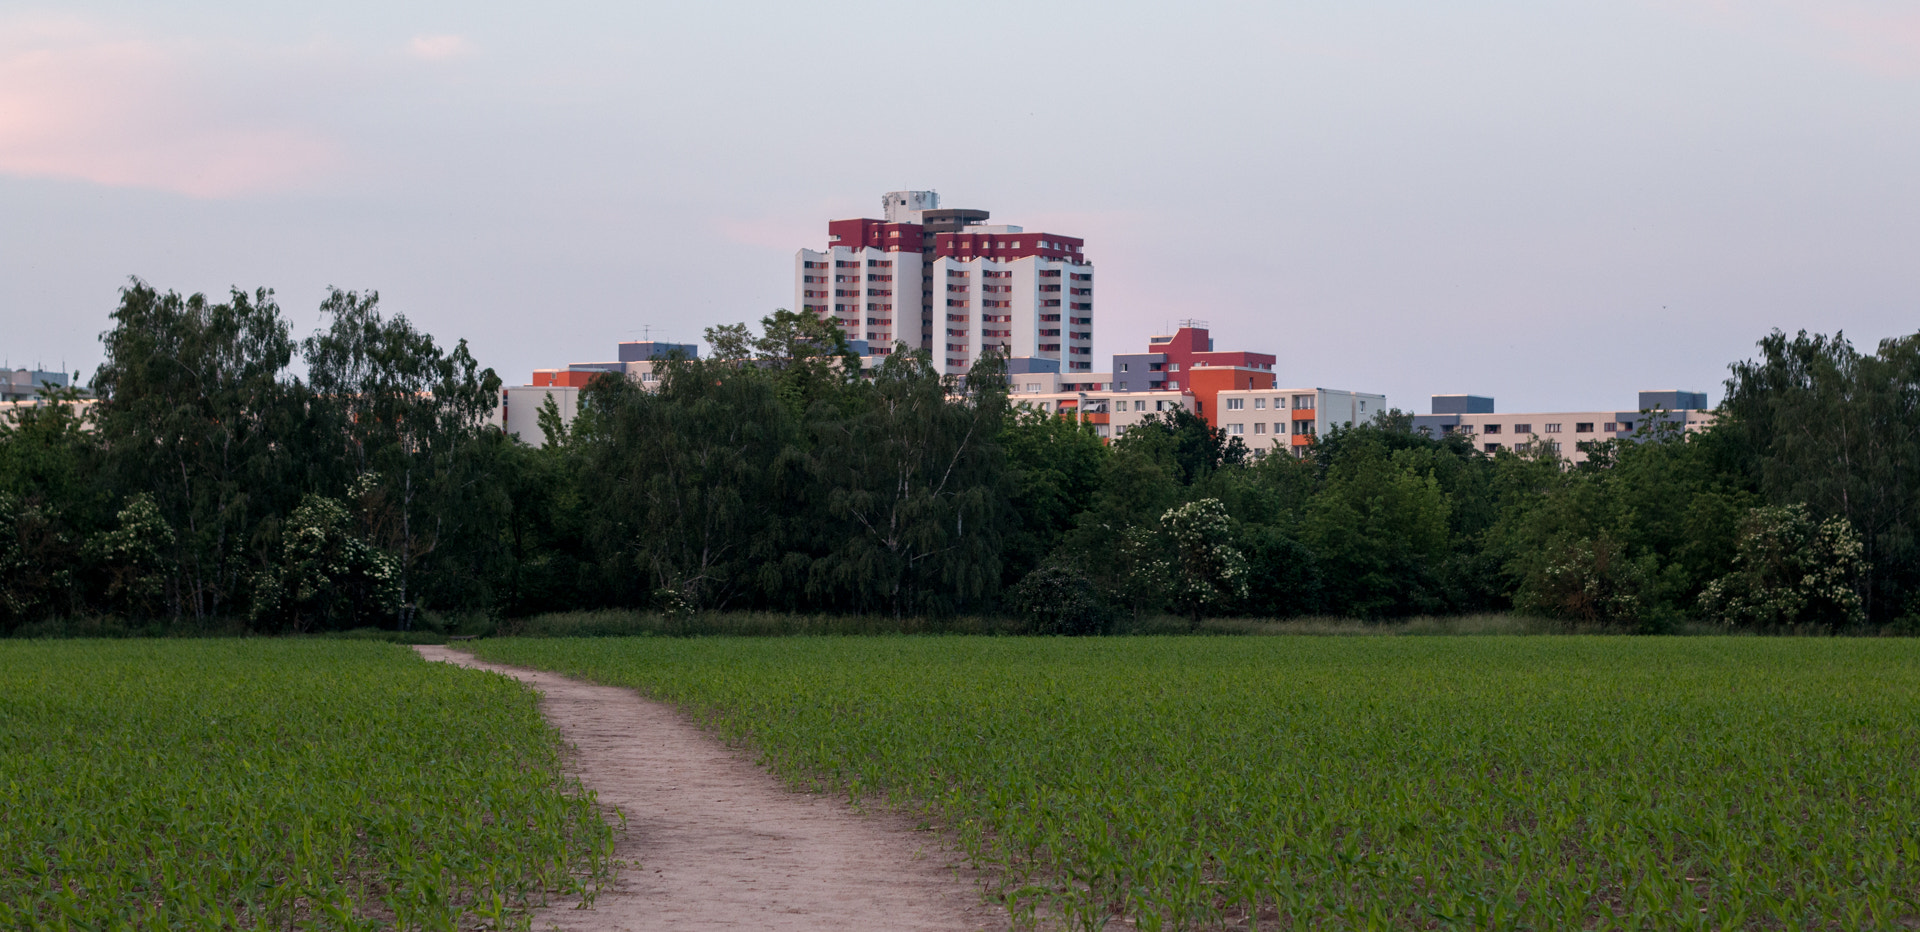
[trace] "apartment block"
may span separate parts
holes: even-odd
[[[1053,359],[1067,373],[1092,373],[1094,267],[1085,259],[1083,239],[1008,225],[988,225],[988,210],[942,208],[934,191],[894,191],[882,196],[883,219],[830,220],[825,250],[800,249],[795,258],[795,307],[832,320],[849,338],[868,342],[867,364],[902,347],[926,351],[940,373],[965,373],[985,352],[996,351],[1010,358]]]
[[[1470,438],[1477,448],[1489,454],[1503,451],[1526,452],[1545,447],[1574,465],[1586,461],[1590,443],[1633,438],[1638,430],[1652,422],[1667,424],[1689,433],[1704,429],[1715,420],[1705,393],[1673,390],[1640,391],[1636,410],[1606,410],[1563,412],[1496,413],[1493,397],[1472,395],[1434,395],[1430,414],[1414,417],[1414,429],[1435,436],[1460,435]]]

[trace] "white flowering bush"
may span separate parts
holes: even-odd
[[[1231,543],[1231,522],[1223,505],[1218,499],[1206,498],[1171,508],[1161,518],[1163,533],[1170,543],[1171,556],[1159,562],[1155,576],[1165,584],[1168,604],[1187,617],[1195,628],[1204,613],[1222,604],[1247,597],[1249,573],[1246,558]]]
[[[113,607],[135,617],[146,617],[162,610],[169,564],[168,554],[176,543],[176,535],[159,510],[151,496],[141,493],[131,497],[117,515],[118,528],[95,535],[86,543],[86,556],[98,566],[106,576],[106,594]]]
[[[653,591],[652,600],[656,609],[669,618],[681,619],[693,616],[698,609],[695,601],[684,588],[674,587],[661,587]]]
[[[1667,627],[1652,598],[1657,568],[1650,554],[1632,559],[1624,546],[1603,531],[1597,538],[1556,542],[1521,580],[1515,595],[1515,608],[1524,613],[1584,623],[1621,627],[1643,633],[1658,633]]]
[[[282,532],[279,564],[255,577],[254,619],[277,622],[296,631],[336,629],[379,624],[391,619],[399,609],[399,560],[352,534],[349,511],[338,500],[310,494],[292,514]]]
[[[1859,585],[1868,568],[1860,536],[1846,519],[1837,515],[1816,523],[1803,504],[1754,508],[1742,525],[1732,573],[1707,585],[1699,600],[1704,615],[1728,627],[1790,629],[1818,625],[1834,629],[1862,622],[1865,616]]]

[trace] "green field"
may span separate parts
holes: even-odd
[[[531,693],[505,678],[421,662],[403,647],[375,642],[256,640],[0,642],[0,929],[397,928],[425,929],[526,926],[525,908],[546,898],[587,894],[609,874],[612,830],[577,786],[560,778],[558,737],[540,720]]]
[[[1560,929],[1916,928],[1920,917],[1920,643],[1905,640],[1532,638],[1283,638],[1083,639],[893,638],[515,640],[480,642],[482,656],[628,685],[698,710],[724,735],[747,742],[791,782],[915,807],[1000,878],[997,891],[1019,915],[1050,911],[1088,930],[1123,916],[1142,927]]]

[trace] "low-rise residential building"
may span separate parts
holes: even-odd
[[[1239,438],[1258,456],[1276,448],[1298,452],[1312,444],[1315,438],[1337,427],[1350,427],[1372,421],[1386,406],[1385,395],[1324,388],[1273,388],[1224,390],[1217,393],[1218,425],[1230,438]]]
[[[1435,436],[1462,435],[1471,439],[1477,449],[1490,454],[1504,451],[1532,452],[1544,447],[1574,465],[1586,461],[1590,443],[1638,437],[1642,428],[1662,423],[1687,432],[1701,431],[1713,423],[1714,413],[1708,409],[1706,393],[1671,390],[1639,392],[1637,409],[1624,411],[1616,409],[1572,412],[1497,413],[1492,397],[1471,395],[1434,395],[1431,414],[1414,416],[1414,429]]]
[[[1384,395],[1315,387],[1277,388],[1274,355],[1247,351],[1218,351],[1204,321],[1183,321],[1174,334],[1149,336],[1147,352],[1114,355],[1110,373],[1062,373],[1047,370],[1043,361],[1011,360],[1009,364],[1010,402],[1053,413],[1079,413],[1104,439],[1117,437],[1149,415],[1164,416],[1177,409],[1187,409],[1243,443],[1258,456],[1279,448],[1298,453],[1331,428],[1367,422],[1386,407]]]
[[[617,373],[650,389],[658,384],[658,365],[671,358],[698,358],[698,344],[655,341],[619,342],[615,361],[575,363],[564,369],[535,369],[528,385],[502,388],[499,406],[487,422],[534,446],[544,446],[545,436],[539,425],[539,414],[549,399],[553,401],[564,425],[571,425],[578,412],[581,390],[594,378],[606,373]]]
[[[1206,322],[1187,320],[1173,334],[1150,336],[1146,353],[1118,354],[1112,357],[1112,390],[1118,393],[1180,391],[1193,395],[1193,411],[1208,420],[1211,426],[1222,427],[1216,396],[1223,391],[1269,389],[1275,385],[1275,355],[1243,351],[1216,351]]]

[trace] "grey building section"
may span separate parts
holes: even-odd
[[[1006,367],[1009,375],[1042,373],[1061,373],[1061,362],[1056,359],[1041,357],[1014,357],[1006,360]]]
[[[1436,415],[1459,414],[1495,413],[1495,401],[1493,397],[1462,394],[1456,395],[1432,395],[1431,400],[1431,413]]]
[[[633,341],[618,343],[618,362],[635,362],[666,358],[677,352],[688,359],[698,358],[698,345],[690,343],[674,343],[659,341]]]
[[[1112,357],[1112,390],[1124,392],[1149,391],[1165,391],[1167,375],[1165,371],[1166,355],[1162,353],[1116,355]]]
[[[64,372],[19,369],[7,371],[0,369],[0,401],[21,401],[37,399],[39,390],[44,387],[69,387],[70,375]]]
[[[1650,410],[1657,407],[1670,411],[1681,410],[1705,410],[1709,408],[1706,393],[1671,390],[1643,391],[1638,393],[1638,410]]]

